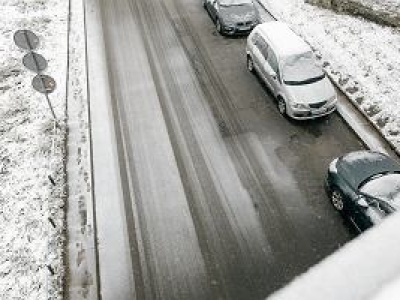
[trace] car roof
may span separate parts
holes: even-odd
[[[362,150],[349,153],[339,158],[337,164],[337,171],[344,176],[346,180],[354,190],[358,188],[362,182],[374,175],[386,172],[400,172],[400,165],[395,161],[386,155],[382,153],[373,151],[366,150]]]
[[[278,56],[283,57],[287,57],[298,54],[306,53],[311,51],[311,47],[300,37],[290,29],[290,28],[286,23],[278,21],[272,21],[257,25],[257,29],[261,35],[266,37]]]

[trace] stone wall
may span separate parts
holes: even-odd
[[[399,1],[393,0],[324,0],[305,0],[305,2],[314,5],[334,10],[339,12],[343,12],[355,15],[359,15],[365,18],[381,24],[398,27],[400,26],[400,5]]]

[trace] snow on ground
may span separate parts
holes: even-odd
[[[393,145],[400,152],[400,103],[399,99],[400,91],[400,29],[382,26],[358,17],[340,14],[304,3],[304,0],[261,0],[279,19],[288,22],[296,32],[305,38],[315,50],[325,69],[329,75]],[[386,1],[386,5],[391,3]]]
[[[400,0],[352,0],[352,2],[359,3],[366,7],[368,7],[377,12],[381,12],[390,13],[396,15],[400,14],[399,13],[400,7]]]
[[[400,7],[400,0],[353,0],[354,2],[358,2],[366,6],[374,8],[377,10],[398,10]]]
[[[65,190],[65,123],[68,26],[69,1],[49,0],[0,0],[0,143],[0,299],[62,299],[63,277],[64,273],[63,262],[63,245]],[[54,93],[50,95],[56,114],[60,121],[60,128],[55,128],[45,97],[31,88],[31,81],[35,74],[22,66],[22,59],[27,51],[19,49],[14,43],[13,36],[17,29],[30,29],[39,36],[40,44],[36,51],[44,56],[48,61],[48,68],[42,73],[50,75],[57,81],[57,87]],[[49,175],[55,180],[55,186],[49,181]]]

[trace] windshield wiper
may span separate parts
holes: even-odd
[[[322,75],[317,77],[316,77],[301,81],[288,81],[284,80],[284,83],[288,85],[300,85],[309,84],[322,80],[325,76],[325,74]]]
[[[358,189],[362,188],[362,186],[363,186],[370,181],[381,177],[386,175],[390,173],[391,172],[380,172],[382,173],[375,174],[369,177],[363,181],[359,184]]]

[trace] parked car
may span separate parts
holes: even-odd
[[[363,231],[380,222],[388,215],[400,209],[400,164],[386,155],[378,152],[368,151],[355,151],[347,154],[334,160],[330,163],[326,180],[326,186],[329,197],[335,209],[341,212],[343,216],[349,219],[359,231]]]
[[[254,0],[202,0],[204,7],[209,13],[216,26],[218,32],[223,35],[231,35],[248,34],[259,22],[259,16],[258,11],[253,1]]]
[[[321,67],[317,65],[312,49],[306,42],[292,31],[287,24],[278,21],[274,21],[257,25],[247,38],[247,45],[246,49],[247,57],[247,67],[249,71],[256,72],[270,90],[277,101],[279,112],[283,115],[287,115],[295,119],[311,119],[327,115],[333,112],[336,108],[337,96],[332,84],[323,71]]]

